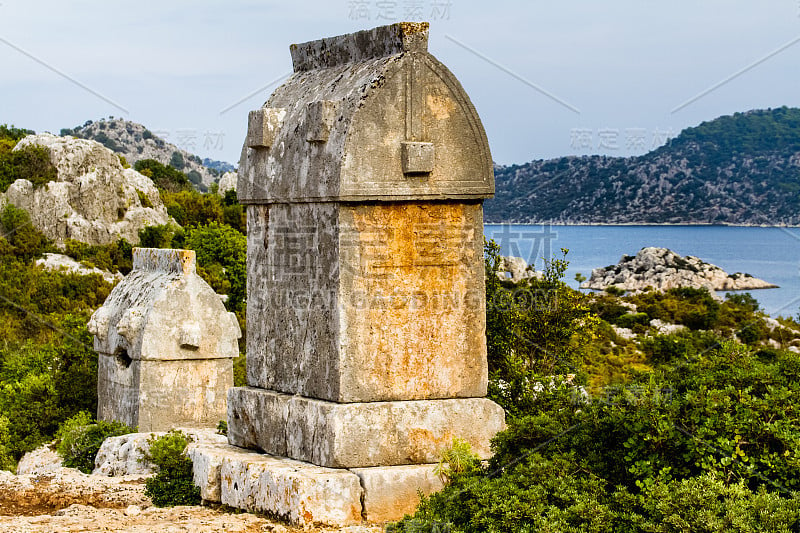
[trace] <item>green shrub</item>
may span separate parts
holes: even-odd
[[[132,269],[132,245],[124,239],[120,239],[113,243],[106,245],[91,245],[70,239],[65,242],[64,253],[78,261],[84,263],[90,263],[99,268],[113,273],[120,272],[127,275]]]
[[[13,126],[9,126],[5,124],[0,124],[0,139],[9,139],[14,141],[18,141],[28,135],[35,134],[34,130],[21,129]]]
[[[0,433],[0,449],[5,448],[16,461],[25,453],[52,439],[61,422],[81,411],[95,412],[97,405],[96,387],[97,371],[97,355],[92,348],[90,335],[86,330],[87,313],[82,315],[51,316],[47,324],[58,325],[60,331],[51,333],[52,340],[39,344],[29,341],[0,344],[0,413],[8,420],[6,438]],[[19,334],[12,330],[10,336]]]
[[[165,435],[148,439],[149,449],[144,458],[158,467],[158,471],[155,476],[147,480],[145,494],[151,498],[154,505],[160,507],[180,505],[197,505],[201,502],[200,489],[193,484],[192,461],[185,453],[186,448],[190,441],[190,437],[180,431],[174,430]]]
[[[0,212],[0,238],[4,239],[11,247],[7,255],[13,255],[15,259],[27,262],[39,257],[43,252],[54,250],[52,243],[39,231],[32,224],[28,212],[11,204],[6,204]]]
[[[180,152],[174,151],[171,156],[169,164],[172,167],[180,171],[182,171],[186,166],[184,158]]]
[[[11,438],[9,425],[11,425],[7,417],[3,415],[0,415],[0,470],[4,470],[13,472],[15,469],[16,462],[9,444]]]
[[[202,194],[196,191],[187,191],[169,192],[162,193],[162,199],[169,215],[173,217],[177,223],[184,227],[206,225],[215,222],[223,222],[224,213],[221,199],[216,195]]]
[[[451,447],[443,451],[441,459],[435,468],[434,473],[442,478],[445,482],[449,482],[456,477],[472,471],[480,469],[480,458],[473,452],[469,443],[459,438],[454,438]]]
[[[186,233],[185,247],[196,251],[199,268],[198,271],[211,286],[219,293],[230,295],[225,307],[232,311],[238,311],[244,309],[244,302],[246,295],[247,259],[247,237],[228,225],[213,222],[209,224],[189,229]]]
[[[153,208],[153,205],[151,201],[147,195],[142,191],[137,189],[137,195],[139,199],[140,203],[143,208]]]
[[[490,377],[489,389],[491,398],[502,406],[512,416],[527,411],[536,394],[535,383],[539,377],[576,372],[586,346],[592,342],[599,320],[591,311],[587,296],[570,288],[562,280],[568,264],[565,258],[567,251],[562,249],[563,257],[548,260],[542,277],[528,279],[516,284],[499,279],[499,247],[492,241],[486,241],[485,248],[486,298],[487,305],[486,324],[487,352]]]
[[[94,421],[87,412],[83,411],[66,420],[60,427],[56,435],[58,453],[63,457],[64,466],[78,469],[87,474],[92,472],[95,466],[95,458],[100,447],[107,438],[131,433],[136,430],[120,422]]]
[[[649,325],[649,316],[645,313],[626,313],[616,317],[613,323],[622,328],[632,329],[637,325]]]
[[[658,335],[640,338],[639,345],[651,364],[657,364],[674,363],[681,360],[686,361],[720,346],[720,341],[714,333],[695,331],[689,331],[685,330],[666,335]]]
[[[186,175],[172,167],[164,165],[157,161],[152,159],[144,159],[137,161],[134,165],[134,169],[144,175],[152,179],[155,184],[158,188],[166,191],[175,192],[183,190],[189,190],[191,187]]]
[[[156,226],[147,226],[139,230],[138,234],[139,238],[139,246],[146,248],[165,248],[176,247],[176,236],[180,236],[179,239],[182,240],[183,230],[173,224],[165,224]]]

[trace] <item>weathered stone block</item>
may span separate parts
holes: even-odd
[[[266,512],[278,515],[296,524],[309,525],[313,523],[340,526],[359,523],[364,518],[371,522],[383,522],[400,519],[405,514],[413,512],[419,502],[419,492],[428,495],[441,489],[444,483],[433,472],[434,464],[365,468],[346,470],[321,468],[312,464],[246,451],[228,445],[201,445],[191,446],[188,452],[194,463],[194,483],[201,488],[201,496],[205,500],[257,512]]]
[[[452,444],[453,438],[458,437],[470,443],[474,452],[484,459],[491,457],[490,439],[504,427],[504,413],[501,407],[486,398],[357,403],[343,404],[287,395],[254,388],[234,388],[229,395],[228,439],[232,445],[259,449],[271,454],[282,455],[327,467],[342,468],[434,463],[440,459],[441,452]]]
[[[227,417],[227,392],[233,384],[233,367],[231,359],[173,360],[169,361],[135,360],[126,362],[118,356],[100,354],[98,362],[98,420],[117,420],[144,431],[162,431],[178,426],[215,426]]]
[[[364,492],[363,503],[365,520],[376,523],[400,520],[405,514],[413,514],[419,502],[419,493],[429,495],[442,489],[444,485],[440,477],[433,473],[436,465],[430,464],[424,465],[415,465],[351,469],[360,479]]]
[[[232,447],[201,450],[197,453],[217,455],[218,459],[208,460],[209,464],[220,462],[220,502],[226,505],[255,512],[270,513],[296,524],[324,524],[338,526],[356,524],[362,521],[361,497],[363,493],[358,476],[348,471],[323,468],[295,461],[239,451]]]
[[[250,112],[248,118],[248,127],[246,145],[251,148],[270,148],[273,144],[278,130],[286,113],[285,109],[266,108],[262,108]]]
[[[306,117],[307,135],[306,140],[310,142],[327,142],[336,116],[336,103],[327,100],[317,101],[308,103]]]
[[[290,396],[261,389],[237,387],[229,389],[228,398],[228,410],[227,414],[228,426],[228,440],[231,444],[245,448],[259,449],[278,456],[287,456],[287,441],[286,426],[289,416]]]
[[[247,377],[250,386],[339,402],[357,402],[485,396],[487,380],[484,275],[482,256],[482,211],[480,203],[448,202],[357,204],[323,203],[248,207],[248,344]]]

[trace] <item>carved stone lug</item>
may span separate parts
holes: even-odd
[[[432,143],[426,142],[403,142],[401,152],[403,173],[407,176],[411,175],[428,174],[432,172],[434,168],[434,147]]]

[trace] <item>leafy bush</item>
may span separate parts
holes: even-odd
[[[12,183],[19,179],[27,179],[36,187],[40,186],[57,179],[57,170],[51,161],[48,149],[37,145],[31,145],[15,151],[0,151],[0,192],[5,192]]]
[[[434,473],[446,481],[450,481],[456,477],[471,471],[480,469],[480,458],[473,452],[469,443],[459,438],[454,438],[452,446],[443,452],[441,460],[434,469]]]
[[[246,291],[247,263],[246,259],[247,247],[247,239],[244,235],[227,225],[213,222],[209,224],[189,229],[186,233],[185,247],[196,251],[198,263],[205,272],[204,279],[218,292],[230,295],[225,307],[232,311],[243,310]]]
[[[96,267],[113,273],[120,272],[127,275],[132,269],[132,245],[124,239],[120,239],[114,243],[106,245],[91,245],[70,239],[65,242],[65,246],[64,253],[78,261],[86,264],[90,264]]]
[[[24,210],[17,208],[11,204],[7,204],[0,211],[0,239],[5,240],[10,247],[4,255],[10,260],[16,260],[26,262],[38,257],[44,252],[54,250],[53,246],[47,238],[32,225],[29,214]]]
[[[620,327],[631,329],[637,325],[641,325],[645,326],[649,324],[649,316],[645,313],[626,313],[617,317],[613,322]]]
[[[196,191],[185,190],[177,192],[167,192],[162,194],[162,199],[168,212],[178,224],[185,227],[189,226],[206,225],[212,222],[223,222],[223,209],[220,198],[216,195],[201,194]]]
[[[496,275],[499,270],[499,247],[492,241],[487,241],[485,246],[486,296],[487,303],[486,328],[488,361],[490,374],[490,397],[501,405],[512,415],[527,410],[536,392],[538,377],[575,372],[583,353],[583,349],[592,339],[599,321],[591,312],[586,295],[572,289],[562,281],[568,263],[564,258],[548,260],[542,278],[531,278],[516,284],[502,280]]]
[[[150,497],[155,505],[161,507],[179,505],[198,505],[201,501],[199,488],[194,485],[192,471],[193,465],[192,461],[185,453],[186,448],[190,441],[190,437],[180,431],[174,430],[165,435],[148,439],[149,449],[144,458],[158,467],[158,471],[155,476],[147,480],[145,494]]]
[[[101,445],[107,438],[132,433],[135,429],[117,421],[94,421],[87,412],[83,411],[66,420],[60,427],[56,435],[58,453],[63,457],[64,466],[78,469],[87,474],[93,472],[95,465],[95,459]]]
[[[720,347],[720,339],[712,333],[695,331],[687,331],[683,330],[672,334],[643,337],[639,341],[639,346],[652,364],[674,363],[678,361],[687,361],[712,349]]]
[[[0,448],[5,448],[16,461],[25,453],[52,439],[61,422],[81,411],[95,412],[97,405],[96,387],[97,369],[97,355],[92,348],[90,335],[85,328],[88,314],[55,317],[47,323],[59,328],[50,342],[36,344],[29,340],[23,343],[7,336],[5,346],[0,346],[0,412],[7,420],[7,440],[0,443]]]
[[[170,160],[169,165],[179,171],[181,171],[186,167],[185,161],[181,153],[177,151],[174,151],[171,156]]]
[[[152,179],[155,184],[158,188],[166,191],[175,192],[183,190],[189,190],[191,186],[186,176],[181,172],[170,166],[166,166],[155,160],[151,159],[138,160],[134,165],[134,169],[144,175]]]
[[[800,526],[800,460],[800,427],[795,406],[800,398],[800,355],[776,350],[764,355],[732,340],[699,350],[713,335],[687,331],[670,339],[679,340],[690,357],[667,357],[650,372],[639,375],[627,386],[607,389],[604,396],[591,400],[565,385],[542,388],[525,411],[508,419],[508,429],[497,435],[492,444],[495,453],[487,468],[453,476],[443,491],[424,500],[414,515],[393,526],[395,531],[499,531],[624,531],[628,532],[727,531],[796,531]]]
[[[652,291],[629,297],[629,301],[637,305],[639,311],[644,313],[651,319],[658,319],[666,322],[684,325],[693,330],[711,330],[718,324],[720,305],[706,289],[681,287],[668,290],[664,293]]]

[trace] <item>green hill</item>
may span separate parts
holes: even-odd
[[[535,161],[522,165],[495,167],[497,196],[485,204],[486,222],[571,223],[591,223],[800,225],[800,109],[783,107],[778,109],[758,110],[721,117],[685,130],[665,145],[643,156],[626,158],[602,156],[567,157]]]

